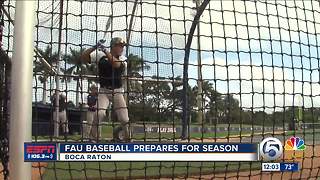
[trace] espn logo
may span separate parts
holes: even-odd
[[[56,144],[52,144],[36,143],[25,143],[24,146],[24,157],[25,161],[53,161],[57,159],[57,155]]]
[[[47,153],[55,153],[56,149],[56,146],[54,145],[27,145],[26,149],[26,153],[30,154]]]

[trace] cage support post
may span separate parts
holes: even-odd
[[[189,107],[188,96],[189,96],[188,89],[188,70],[189,62],[190,50],[195,29],[198,24],[200,17],[208,4],[209,4],[210,0],[204,0],[197,10],[197,11],[196,15],[195,15],[191,26],[190,29],[187,40],[187,43],[185,47],[185,54],[183,68],[183,92],[182,97],[182,122],[181,139],[186,139],[190,137],[189,134],[190,127],[189,118],[188,118],[191,113],[191,107]]]
[[[10,179],[17,179],[31,180],[31,162],[24,162],[24,142],[30,142],[32,139],[32,93],[33,59],[33,53],[34,55],[33,46],[34,38],[33,33],[36,1],[16,1],[15,21],[14,36],[13,55],[11,75],[12,75],[11,89],[10,114],[9,151],[9,159]]]

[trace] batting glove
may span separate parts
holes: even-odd
[[[99,40],[97,44],[94,46],[93,47],[94,49],[101,48],[105,48],[105,46],[103,44],[107,41],[103,39],[102,39],[100,40]]]

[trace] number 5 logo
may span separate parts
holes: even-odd
[[[283,151],[283,147],[282,144],[279,139],[271,137],[264,139],[260,144],[260,153],[263,158],[263,160],[274,160],[278,158],[282,155]]]

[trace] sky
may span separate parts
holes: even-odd
[[[247,108],[254,107],[259,111],[263,105],[273,111],[273,107],[281,107],[295,105],[309,107],[320,107],[319,65],[320,23],[320,7],[318,1],[270,1],[217,1],[210,2],[200,19],[200,45],[202,61],[202,78],[211,82],[219,93],[234,93],[235,98],[239,100],[242,107]],[[129,52],[140,56],[151,66],[151,70],[144,72],[144,76],[157,75],[163,77],[175,77],[183,75],[183,65],[186,41],[195,11],[195,4],[190,0],[169,1],[165,0],[157,1],[148,0],[139,5],[136,12],[130,44]],[[105,26],[109,16],[113,17],[112,23],[106,34],[106,39],[117,36],[125,37],[130,18],[126,18],[126,15],[130,15],[133,7],[133,1],[112,3],[100,0],[98,4],[94,2],[86,2],[70,1],[64,4],[64,12],[69,12],[64,18],[63,26],[64,28],[62,42],[67,44],[62,46],[63,52],[68,53],[70,48],[80,48],[80,43],[85,47],[93,46],[99,39],[104,37]],[[50,30],[51,26],[58,28],[59,1],[39,1],[38,10],[42,12],[38,14],[36,21],[39,27],[35,32],[35,44],[44,49],[46,44],[53,42],[53,47],[57,50],[58,34],[57,29]],[[196,31],[192,42],[188,68],[189,84],[194,86],[198,77],[197,58],[197,33]],[[75,90],[75,83],[61,84],[60,89],[71,89]],[[7,48],[12,48],[12,39],[4,38],[4,43]],[[5,33],[13,35],[13,26],[6,26]],[[41,99],[41,90],[39,89],[35,95],[37,99]],[[70,100],[74,101],[75,93],[70,91]],[[14,18],[14,11],[10,7],[10,14]],[[87,92],[85,81],[83,87]],[[40,87],[41,83],[35,86]]]

